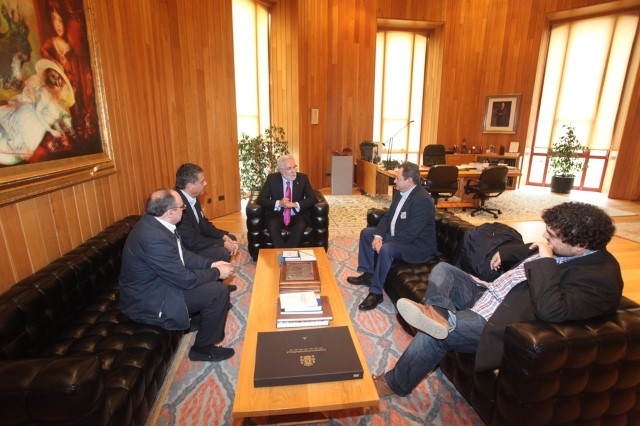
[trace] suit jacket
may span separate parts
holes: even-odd
[[[553,258],[543,258],[531,261],[525,264],[526,281],[519,284],[510,291],[487,323],[481,336],[475,358],[475,368],[479,371],[495,368],[500,365],[503,353],[505,328],[510,324],[530,320],[540,320],[555,323],[572,320],[582,320],[613,312],[619,307],[623,287],[623,283],[619,263],[607,250],[603,249],[593,253],[558,265]],[[498,249],[502,262],[522,261],[530,255],[529,244],[509,244]]]
[[[120,305],[122,312],[132,320],[146,324],[157,325],[170,330],[187,329],[189,325],[189,315],[184,299],[183,290],[191,289],[219,279],[219,269],[210,267],[213,261],[200,256],[182,247],[184,265],[180,258],[176,237],[153,216],[145,214],[133,228],[126,241],[123,251],[120,278]]]
[[[256,202],[264,208],[266,216],[283,216],[284,208],[278,211],[274,211],[276,202],[284,197],[283,178],[280,172],[269,174]],[[291,201],[299,203],[299,209],[293,209],[296,215],[300,215],[305,218],[307,223],[311,223],[311,217],[309,209],[317,203],[317,197],[306,175],[298,172],[296,178],[292,183],[292,194]]]
[[[185,205],[187,206],[183,213],[181,222],[176,226],[184,247],[195,252],[211,247],[222,247],[224,244],[223,237],[228,234],[228,231],[218,229],[204,216],[199,201],[196,201],[195,208],[199,217],[198,221],[186,197],[180,189],[175,189],[180,195]]]
[[[384,237],[384,243],[393,242],[401,245],[402,259],[409,263],[425,263],[438,255],[435,222],[435,207],[432,199],[426,190],[420,185],[416,185],[409,195],[396,219],[394,237],[390,236],[391,223],[401,197],[400,192],[396,191],[393,197],[391,206],[388,211],[381,219],[375,229],[374,233]]]

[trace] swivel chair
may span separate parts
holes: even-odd
[[[445,151],[446,151],[444,145],[438,144],[430,144],[426,145],[423,151],[423,166],[431,166],[441,164],[446,164]]]
[[[430,167],[426,178],[422,179],[422,185],[431,195],[434,200],[434,204],[437,205],[439,198],[444,198],[445,200],[453,196],[458,190],[458,169],[456,166],[443,164],[439,164]]]
[[[480,199],[480,206],[471,212],[471,216],[475,216],[476,213],[483,211],[492,214],[497,220],[498,214],[502,213],[498,208],[489,208],[485,207],[485,203],[486,199],[499,196],[506,188],[506,180],[508,171],[508,167],[504,166],[491,166],[483,170],[478,180],[469,180],[464,188],[466,194],[474,194],[474,199]],[[463,212],[467,209],[463,207]]]

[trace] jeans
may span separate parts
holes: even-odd
[[[374,238],[374,227],[363,228],[360,234],[358,258],[358,271],[365,272],[373,274],[372,282],[370,288],[370,292],[376,294],[382,294],[385,280],[388,273],[394,260],[402,258],[401,251],[401,245],[389,242],[383,243],[379,253],[377,253],[377,262],[376,259],[376,254],[371,245]],[[381,237],[384,239],[391,238],[390,234]]]
[[[450,330],[448,336],[442,340],[436,339],[425,333],[418,331],[414,338],[399,359],[394,368],[385,374],[385,378],[389,386],[397,395],[404,396],[409,395],[425,376],[436,368],[438,364],[448,351],[452,350],[465,353],[475,353],[481,334],[487,322],[484,318],[469,309],[485,291],[484,287],[479,287],[469,274],[447,263],[438,263],[430,273],[426,296],[424,304],[439,306],[449,310],[449,322]]]

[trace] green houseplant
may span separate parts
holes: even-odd
[[[253,191],[259,191],[262,187],[268,174],[277,171],[277,159],[281,156],[289,153],[288,148],[288,143],[285,137],[285,130],[281,127],[275,126],[271,126],[265,129],[263,133],[252,138],[243,132],[239,145],[240,179],[242,193],[249,197]]]
[[[588,148],[582,145],[577,138],[575,131],[575,127],[566,124],[562,126],[567,130],[553,145],[550,154],[550,166],[553,173],[551,184],[551,191],[559,193],[569,193],[572,189],[576,173],[584,170],[586,164],[579,154]]]

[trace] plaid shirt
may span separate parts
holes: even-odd
[[[485,282],[476,277],[472,277],[477,283],[477,285],[488,288],[483,294],[470,309],[483,317],[488,321],[497,308],[502,302],[508,293],[518,284],[526,280],[525,268],[524,267],[525,263],[541,258],[537,252],[523,261],[515,268],[507,272],[500,276],[492,282]],[[566,257],[555,257],[556,263],[560,264],[579,257],[593,253],[593,251],[588,251],[580,256]]]

